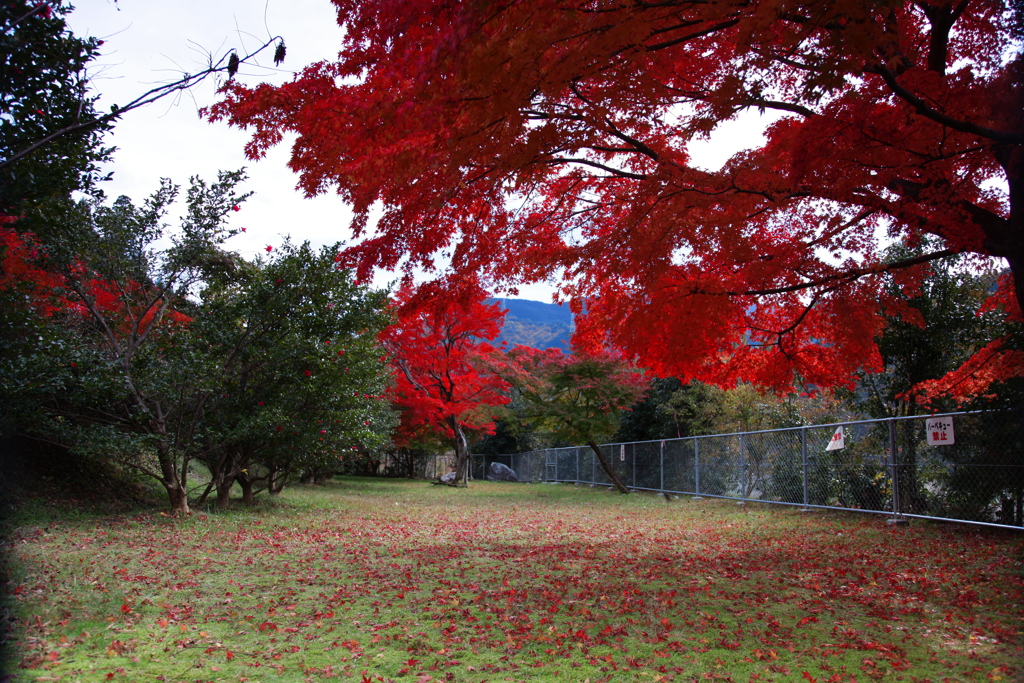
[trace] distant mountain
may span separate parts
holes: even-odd
[[[499,303],[506,312],[505,322],[501,334],[494,343],[507,342],[509,349],[519,344],[542,350],[549,348],[557,348],[569,352],[569,341],[573,328],[572,314],[567,306],[528,300],[503,298],[488,301]]]

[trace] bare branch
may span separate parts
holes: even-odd
[[[195,74],[186,74],[176,81],[153,88],[123,106],[114,105],[109,113],[88,121],[80,121],[57,130],[42,138],[19,152],[0,162],[1,169],[24,158],[58,138],[71,134],[92,129],[116,120],[125,113],[154,102],[174,93],[187,90],[214,74],[227,71],[227,55],[215,63],[211,63],[209,67]],[[250,54],[238,59],[239,63],[244,63],[252,59],[268,47],[281,41],[281,37],[274,37]],[[233,51],[230,55],[237,55]]]

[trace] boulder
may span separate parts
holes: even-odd
[[[441,476],[439,481],[443,484],[448,485],[456,485],[456,473],[450,472]]]
[[[518,482],[519,480],[515,472],[507,466],[498,462],[492,462],[489,467],[486,477],[487,481],[501,481]]]

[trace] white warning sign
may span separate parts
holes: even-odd
[[[624,444],[620,446],[620,461],[624,462],[626,459],[625,450],[625,446]]]
[[[837,428],[825,450],[830,451],[844,449],[845,447],[844,431],[842,426]]]
[[[951,417],[940,417],[926,420],[926,434],[927,444],[931,446],[946,445],[950,445],[954,444],[954,434],[953,421]]]

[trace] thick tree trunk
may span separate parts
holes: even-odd
[[[217,500],[216,504],[219,509],[228,509],[230,502],[230,492],[235,480],[235,465],[236,459],[235,454],[230,448],[211,466],[211,473],[217,493]]]
[[[157,457],[161,467],[161,481],[168,493],[171,512],[178,514],[190,514],[188,502],[185,475],[187,468],[187,460],[183,462],[180,475],[172,460],[172,456],[166,442],[160,441],[157,445]],[[158,429],[153,432],[161,433]]]
[[[216,505],[218,509],[228,509],[230,502],[230,492],[233,484],[233,480],[225,485],[222,484],[217,486],[217,500]]]
[[[254,482],[247,478],[238,480],[242,490],[242,502],[247,505],[252,505],[254,502]]]
[[[995,255],[1006,258],[1014,279],[1015,291],[1019,306],[1024,307],[1024,145],[997,145],[993,148],[996,158],[1005,170],[1009,189],[1009,218],[1004,222],[994,221],[982,225],[986,235],[986,247]]]
[[[179,481],[168,482],[166,480],[163,482],[169,496],[170,506],[173,513],[180,514],[190,514],[186,490]]]
[[[605,457],[599,446],[593,441],[589,441],[588,444],[595,453],[602,468],[609,480],[618,491],[622,494],[628,494],[629,490],[621,480]]]

